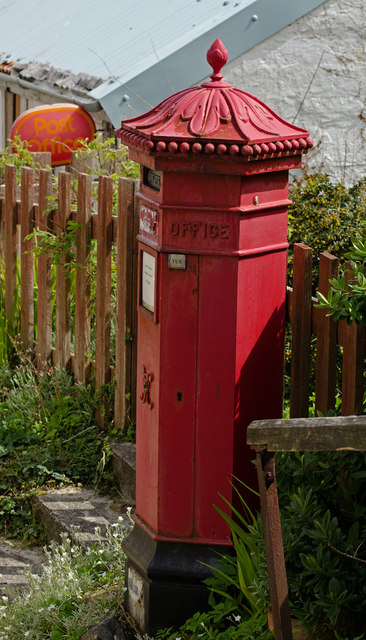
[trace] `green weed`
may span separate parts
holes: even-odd
[[[118,611],[124,596],[124,574],[125,556],[121,545],[127,532],[125,526],[120,522],[107,528],[106,539],[100,539],[87,550],[64,534],[61,544],[51,543],[50,549],[46,551],[47,558],[41,576],[34,575],[29,577],[29,592],[16,597],[9,602],[4,596],[0,610],[0,640],[22,640],[26,637],[30,640],[78,640],[83,633],[106,617]]]
[[[17,361],[11,369],[7,364],[0,365],[0,499],[1,531],[3,535],[33,539],[39,534],[33,515],[31,496],[42,487],[57,487],[69,482],[95,485],[106,484],[113,485],[112,472],[110,467],[111,453],[109,445],[110,431],[101,432],[94,423],[94,411],[97,403],[103,403],[103,396],[100,390],[97,398],[91,382],[88,386],[75,384],[71,375],[64,370],[45,365],[40,370],[35,366],[32,353],[25,352],[17,345]]]

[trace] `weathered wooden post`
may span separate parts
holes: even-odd
[[[140,259],[139,294],[137,420],[137,475],[135,527],[124,545],[127,555],[127,607],[144,632],[179,622],[206,604],[207,592],[201,581],[209,573],[205,564],[217,563],[217,553],[227,550],[229,530],[212,505],[219,502],[218,492],[232,500],[231,476],[241,476],[248,484],[256,483],[251,451],[245,448],[245,428],[254,419],[282,416],[283,342],[285,316],[288,184],[288,170],[301,165],[301,156],[312,144],[307,131],[287,123],[256,98],[224,82],[220,70],[227,60],[227,50],[217,39],[206,56],[213,69],[210,82],[174,94],[145,115],[123,122],[117,135],[130,147],[130,156],[141,164],[139,253]]]

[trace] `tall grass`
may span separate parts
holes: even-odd
[[[16,272],[16,289],[13,301],[10,317],[7,317],[5,306],[5,266],[2,258],[0,255],[0,365],[8,362],[12,352],[14,338],[18,335],[20,328],[20,261],[17,257]]]

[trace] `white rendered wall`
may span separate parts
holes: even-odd
[[[297,125],[307,128],[315,142],[315,147],[304,160],[305,170],[315,171],[323,169],[336,180],[344,180],[348,185],[366,174],[365,127],[366,123],[366,0],[329,0],[321,6],[228,64],[223,70],[224,78],[233,85],[257,96],[282,117]],[[303,100],[301,111],[297,113]],[[226,47],[231,48],[228,41]]]

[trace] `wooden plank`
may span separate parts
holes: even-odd
[[[78,175],[77,221],[80,226],[76,233],[76,263],[77,265],[75,277],[75,349],[74,372],[76,380],[84,384],[88,381],[88,377],[90,370],[88,358],[86,354],[90,351],[90,280],[87,270],[87,263],[90,252],[91,230],[91,209],[92,205],[91,182],[91,176],[83,173]]]
[[[292,305],[292,299],[293,291],[292,287],[288,286],[287,285],[286,292],[286,321],[291,323],[293,318]]]
[[[365,337],[365,326],[360,327],[354,323],[344,327],[343,357],[342,376],[342,415],[346,416],[355,414],[358,415],[362,414],[363,410],[364,378],[364,359]]]
[[[365,330],[365,326],[359,327],[354,321],[350,326],[343,320],[341,325],[343,325],[341,330],[343,351],[342,376],[342,415],[346,416],[355,414],[358,415],[362,413],[363,407],[364,377]],[[352,276],[348,269],[350,265],[345,264],[346,274],[345,272],[346,282],[350,282]]]
[[[67,257],[61,254],[56,269],[56,334],[54,358],[54,363],[58,366],[66,368],[70,366],[70,344],[71,340],[70,317],[70,281],[66,271],[67,265]],[[67,229],[67,224],[70,218],[71,212],[71,177],[68,172],[60,171],[58,181],[58,203],[57,212],[55,218],[55,231],[60,241]]]
[[[319,309],[318,320],[317,335],[316,380],[315,403],[315,416],[319,412],[323,415],[327,415],[329,410],[334,409],[335,403],[336,373],[337,333],[337,324],[332,317],[327,317],[327,309]],[[320,253],[319,266],[319,284],[318,289],[326,297],[330,288],[329,279],[337,277],[339,259],[327,252]]]
[[[292,305],[292,345],[291,368],[290,411],[290,417],[302,417],[308,415],[310,371],[311,314],[312,304],[312,250],[302,243],[294,244],[294,259]]]
[[[39,366],[46,362],[51,360],[52,348],[52,272],[51,259],[49,253],[43,253],[38,258],[38,305],[37,322],[38,326],[37,343],[37,355]],[[52,231],[53,227],[52,222],[52,214],[50,208],[50,198],[52,191],[52,170],[40,169],[39,174],[39,203],[36,213],[36,225],[40,231]]]
[[[38,167],[47,168],[51,166],[51,152],[34,152],[33,155],[34,161],[40,166]]]
[[[9,141],[12,125],[15,119],[15,94],[8,89],[4,92],[5,104],[5,142],[6,146],[9,146]]]
[[[365,326],[359,327],[354,321],[350,326],[343,320],[342,337],[343,354],[342,373],[342,415],[362,414],[363,408],[364,372]],[[352,275],[348,270],[350,265],[347,262],[345,266],[346,271],[345,273],[346,283],[350,282]]]
[[[15,165],[6,165],[5,170],[4,219],[4,245],[5,267],[5,308],[6,316],[10,325],[14,323],[15,319],[15,314],[14,303],[16,296],[16,285],[17,243],[17,214],[16,191],[17,171]]]
[[[96,389],[110,381],[110,336],[111,314],[111,268],[112,246],[112,222],[113,200],[113,178],[106,176],[99,176],[98,199],[97,242],[97,265],[96,288],[96,340],[95,373]],[[97,423],[102,427],[106,426],[103,413],[98,409],[96,416]]]
[[[356,416],[342,417],[331,417],[304,418],[281,420],[264,420],[251,422],[247,430],[247,444],[259,449],[264,447],[271,451],[334,451],[345,450],[366,451],[366,416]]]
[[[91,228],[91,236],[93,239],[97,239],[97,221],[98,215],[97,213],[93,211],[92,213]],[[118,231],[117,232],[118,220],[118,216],[114,215],[112,217],[112,241],[115,242],[117,241],[117,237]]]
[[[134,203],[134,181],[126,178],[119,178],[118,205],[117,250],[117,278],[116,301],[116,349],[115,368],[116,380],[115,403],[115,427],[120,428],[126,423],[126,410],[130,407],[130,402],[127,402],[126,394],[131,394],[131,386],[132,344],[129,338],[131,332],[132,314],[132,292],[133,272],[130,248],[132,243],[133,231]]]
[[[320,310],[314,306],[318,303],[318,299],[313,295],[311,299],[312,304],[311,317],[311,332],[316,334],[318,330],[318,314]],[[293,291],[292,287],[287,286],[286,297],[286,321],[292,323],[293,319],[292,302],[293,295]]]
[[[14,119],[15,119],[20,115],[21,111],[21,97],[19,94],[15,94],[14,111]]]
[[[24,349],[32,349],[34,341],[34,314],[33,291],[33,255],[31,251],[33,244],[31,240],[26,240],[27,236],[33,232],[33,194],[34,172],[32,168],[28,167],[22,167],[21,172],[21,201],[20,208],[21,242],[20,246],[21,250],[21,338]]]
[[[137,400],[136,396],[137,378],[137,344],[138,322],[138,245],[137,236],[139,232],[139,214],[140,200],[135,198],[134,214],[133,221],[133,231],[131,248],[132,254],[132,290],[131,288],[132,302],[131,333],[132,338],[131,369],[131,420],[134,424],[136,420],[136,404]],[[139,188],[139,180],[135,180],[135,193]]]

